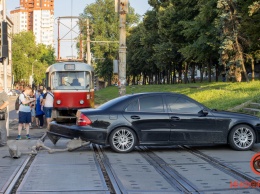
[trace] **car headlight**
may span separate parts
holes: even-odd
[[[59,106],[61,104],[61,100],[57,100],[56,102]]]
[[[84,104],[84,100],[80,100],[80,104]]]

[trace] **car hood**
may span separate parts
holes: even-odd
[[[249,119],[253,119],[260,120],[260,118],[259,117],[248,114],[242,113],[233,112],[227,111],[213,110],[211,111],[214,116],[218,116],[233,117],[240,118]]]

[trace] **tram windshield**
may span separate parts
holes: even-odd
[[[91,82],[90,73],[88,72],[74,72],[76,71],[71,72],[65,71],[67,72],[54,72],[51,74],[50,81],[53,89],[62,89],[66,90],[77,89],[90,89],[90,80]]]

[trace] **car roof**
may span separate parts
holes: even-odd
[[[129,102],[138,97],[150,95],[165,95],[169,94],[172,95],[172,94],[181,96],[185,96],[185,95],[177,93],[169,92],[145,92],[141,93],[137,93],[129,94],[122,96],[118,97],[107,102],[103,104],[98,108],[103,109],[120,109],[124,108],[127,102],[128,100]],[[115,105],[117,106],[114,106]]]

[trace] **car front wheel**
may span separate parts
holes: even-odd
[[[111,147],[114,151],[122,153],[126,153],[129,152],[133,150],[136,144],[136,140],[137,140],[135,133],[131,129],[123,127],[116,129],[110,134],[109,138],[109,142]]]
[[[239,125],[235,127],[234,127],[230,133],[229,136],[229,143],[232,148],[236,150],[248,150],[252,148],[255,142],[256,138],[255,132],[254,131],[250,126],[246,125]]]

